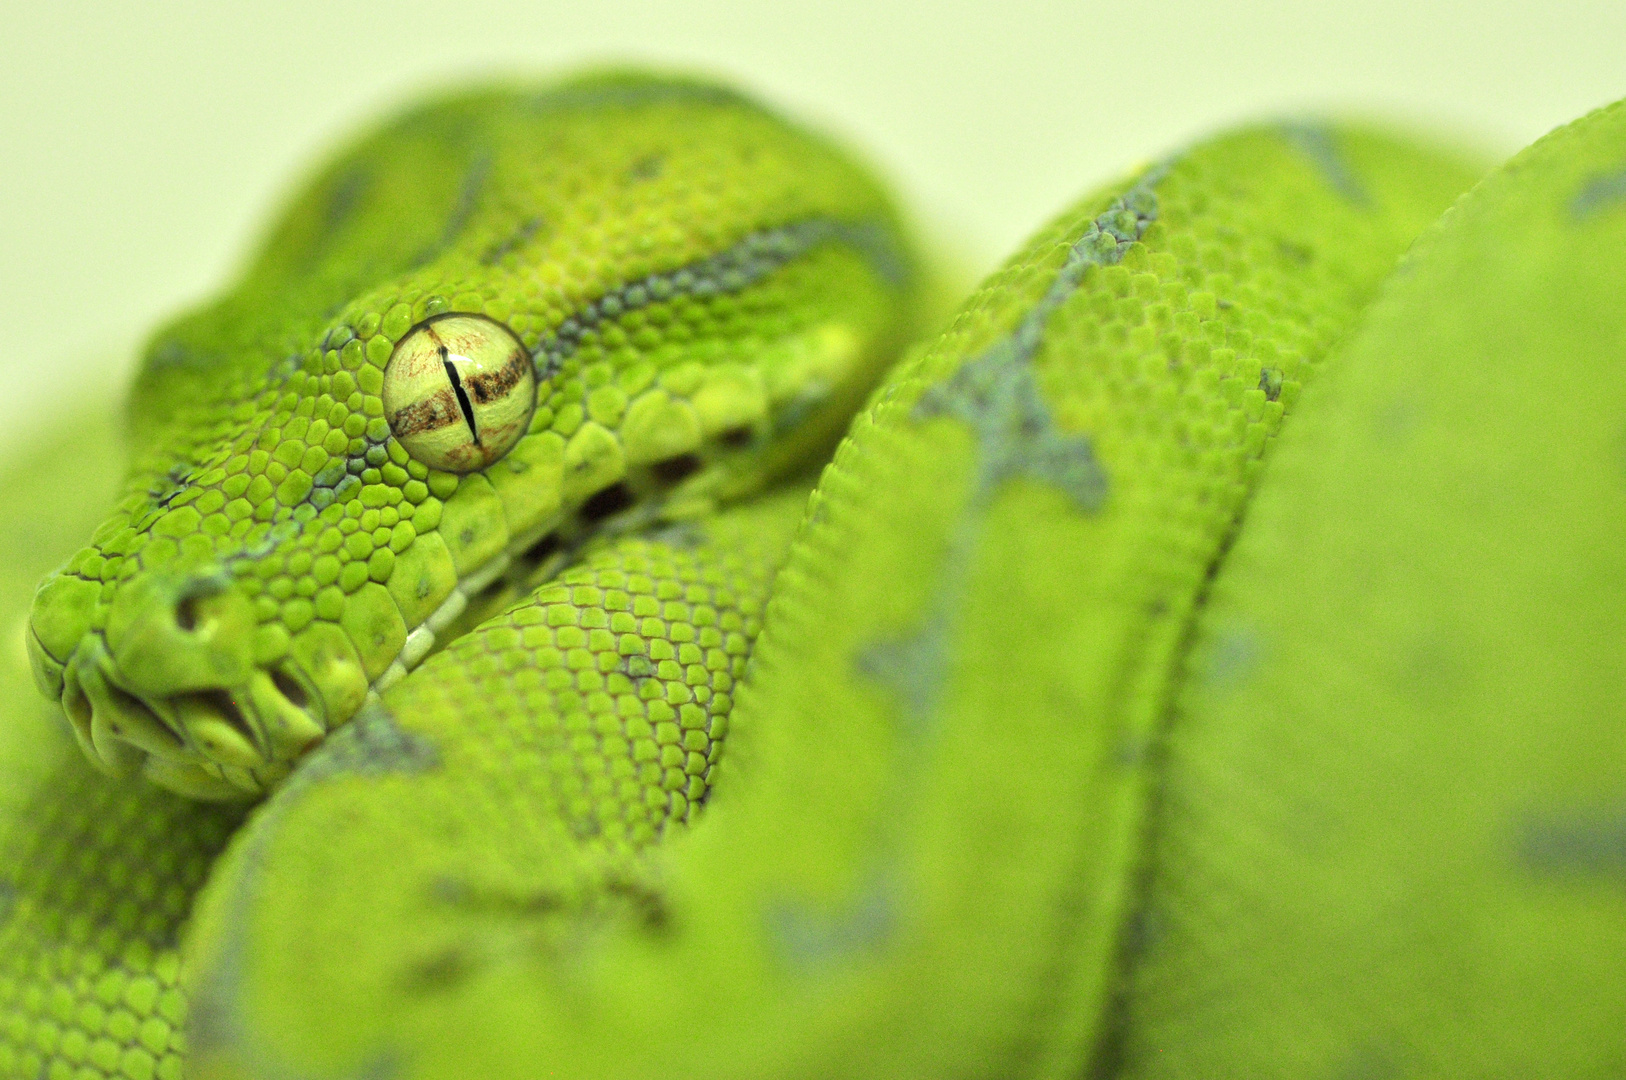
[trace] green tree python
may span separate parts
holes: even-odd
[[[155,334],[119,423],[89,415],[11,467],[0,493],[1,586],[15,632],[0,734],[0,1078],[749,1078],[1598,1077],[1626,1075],[1626,108],[1596,111],[1492,170],[1444,145],[1355,123],[1286,122],[1236,129],[1142,167],[1069,207],[947,315],[935,277],[885,190],[848,154],[733,91],[697,80],[613,73],[436,98],[366,133],[297,191],[232,289]]]

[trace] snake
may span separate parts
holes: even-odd
[[[363,132],[293,191],[232,286],[155,333],[120,409],[91,401],[11,463],[0,488],[0,597],[16,630],[0,717],[0,1077],[318,1080],[454,1077],[767,1078],[1600,1077],[1626,1069],[1626,104],[1599,109],[1496,166],[1448,141],[1374,123],[1309,118],[1242,125],[1134,168],[1067,207],[968,293],[860,156],[733,88],[699,77],[619,69],[441,93]]]

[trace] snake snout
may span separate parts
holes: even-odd
[[[60,669],[60,700],[82,747],[92,760],[116,776],[138,771],[163,786],[194,797],[222,799],[262,795],[288,772],[293,762],[323,736],[321,704],[295,665],[257,663],[258,626],[251,600],[221,574],[148,573],[125,580],[107,608],[102,629],[87,628]],[[42,688],[52,687],[52,651],[38,632],[31,643],[45,658]],[[51,626],[48,612],[37,622]]]

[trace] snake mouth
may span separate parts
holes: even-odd
[[[473,616],[501,590],[493,590],[519,555],[504,551],[461,578],[441,604],[414,629],[382,671],[367,671],[348,631],[333,623],[313,623],[294,639],[257,619],[252,601],[219,566],[148,571],[127,579],[105,607],[85,602],[101,590],[60,574],[43,586],[30,617],[27,645],[37,684],[46,696],[59,702],[82,752],[103,772],[118,777],[137,775],[188,798],[212,801],[244,801],[263,797],[281,783],[300,759],[372,697],[383,692],[422,660],[468,611]],[[525,551],[554,547],[548,535],[521,538]]]
[[[139,692],[121,674],[101,637],[88,637],[75,652],[64,672],[61,704],[82,750],[104,771],[117,777],[140,773],[154,783],[188,797],[218,802],[259,798],[281,781],[301,756],[319,742],[327,730],[303,681],[288,669],[255,669],[237,685],[192,688],[163,695]]]
[[[346,701],[330,701],[305,662],[313,658],[286,653],[256,658],[257,627],[252,604],[221,573],[147,573],[131,579],[95,626],[82,625],[71,648],[52,647],[52,609],[37,602],[30,629],[30,652],[42,689],[58,699],[82,750],[94,764],[115,777],[140,773],[161,786],[195,799],[240,800],[261,797],[286,776],[297,760],[354,711]]]
[[[532,549],[549,549],[556,521],[510,546],[461,578],[434,611],[409,633],[383,671],[367,672],[347,631],[332,623],[313,623],[294,639],[260,623],[250,600],[219,567],[149,571],[126,580],[95,624],[71,604],[77,584],[73,578],[43,589],[30,620],[28,647],[37,683],[46,696],[59,701],[82,751],[101,771],[118,777],[137,775],[188,798],[213,801],[245,801],[265,796],[283,781],[301,758],[375,696],[403,677],[466,617],[473,617],[503,591],[494,589],[517,559],[522,565]]]

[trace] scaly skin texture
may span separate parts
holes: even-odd
[[[243,809],[196,803],[156,789],[141,778],[112,782],[91,767],[64,728],[58,708],[29,693],[28,658],[16,647],[0,655],[0,691],[6,704],[0,731],[0,1076],[179,1077],[187,1004],[179,985],[178,932],[208,865],[243,816]],[[0,483],[0,560],[16,571],[0,575],[0,597],[8,622],[23,620],[30,589],[25,576],[61,560],[104,512],[123,464],[108,415],[98,411],[77,418],[61,435],[9,468]]]
[[[1140,951],[1123,1018],[1124,1075],[1139,1078],[1228,1075],[1601,1077],[1626,1074],[1626,423],[1626,107],[1617,104],[1552,133],[1491,175],[1420,240],[1289,432],[1214,588],[1172,721]]]
[[[1358,127],[1278,124],[1204,142],[1084,200],[1046,227],[873,393],[814,490],[780,480],[814,457],[910,329],[920,280],[879,190],[834,152],[716,87],[620,76],[442,102],[394,123],[331,165],[296,202],[237,291],[157,338],[131,417],[137,464],[113,519],[38,592],[26,640],[37,682],[68,711],[72,737],[23,711],[0,745],[0,1076],[409,1077],[1123,1076],[1600,1075],[1626,1061],[1616,1013],[1626,994],[1619,900],[1620,683],[1622,510],[1618,442],[1626,399],[1561,389],[1608,382],[1620,347],[1623,114],[1602,113],[1530,151],[1451,213],[1362,320],[1396,258],[1476,175],[1450,152]],[[521,340],[542,387],[525,436],[505,458],[463,478],[422,467],[391,434],[380,397],[390,356],[437,314],[495,318]],[[214,799],[276,785],[261,808],[188,802],[146,780]],[[469,402],[445,391],[440,417],[476,429]],[[74,736],[97,764],[141,775],[101,781],[70,750]],[[1551,426],[1590,435],[1585,469]],[[1514,662],[1536,636],[1540,677]]]
[[[286,774],[293,760],[434,649],[501,603],[485,588],[505,572],[522,585],[554,546],[630,502],[689,514],[756,488],[829,440],[911,327],[911,258],[881,190],[835,151],[728,91],[700,84],[608,75],[548,89],[476,92],[432,104],[401,117],[338,158],[295,200],[236,290],[160,333],[149,349],[130,403],[134,466],[115,514],[39,593],[28,636],[41,689],[58,696],[86,753],[116,775],[138,770],[179,792],[213,799],[258,794]],[[412,459],[384,415],[385,370],[398,343],[427,318],[467,312],[503,323],[532,355],[538,388],[526,435],[499,462],[460,477]]]
[[[281,791],[217,869],[196,930],[194,1059],[201,1075],[532,1075],[565,1068],[574,1076],[937,1076],[948,1072],[1042,1074],[1076,1066],[1103,1006],[1113,933],[1120,922],[1146,758],[1132,752],[1160,713],[1175,649],[1276,424],[1405,245],[1471,177],[1450,162],[1370,133],[1264,129],[1209,142],[1068,212],[974,298],[948,333],[893,374],[857,421],[824,477],[775,598],[704,827],[632,864],[607,868],[593,847],[563,843],[556,806],[511,795],[531,767],[444,702],[450,673],[430,665],[385,697],[383,712],[310,759],[314,778]],[[491,690],[457,688],[458,701],[486,700]]]

